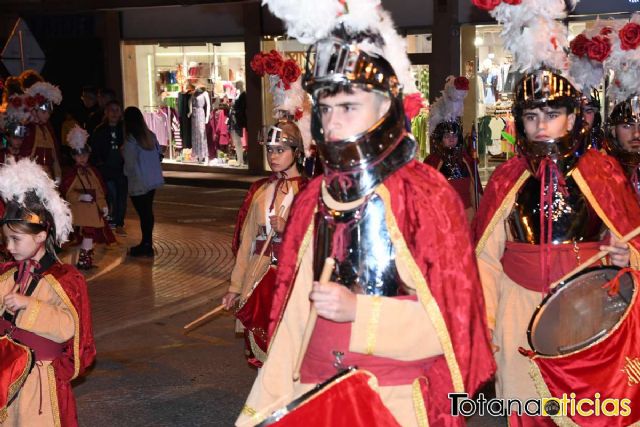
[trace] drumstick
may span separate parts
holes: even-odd
[[[603,250],[594,255],[584,262],[565,275],[560,279],[556,281],[550,285],[550,289],[555,287],[559,284],[565,281],[573,276],[589,267],[596,262],[601,258],[609,254],[609,251]],[[620,243],[627,243],[634,238],[640,235],[640,226],[635,229],[621,238]]]
[[[306,324],[296,365],[294,371],[293,378],[294,382],[299,380],[300,376],[301,365],[312,335],[313,330],[317,319],[317,312],[312,301],[311,303],[309,316]],[[334,269],[335,261],[333,258],[326,258],[324,264],[319,281],[321,283],[326,283],[331,279],[331,275]]]
[[[206,320],[207,320],[224,309],[225,308],[225,304],[221,304],[212,310],[206,313],[195,320],[184,326],[183,329],[187,331],[191,329],[195,326]]]
[[[266,250],[275,234],[275,230],[272,228],[265,242],[259,255],[258,260],[260,260],[264,255],[266,251]],[[282,217],[286,208],[283,204],[279,209],[278,216]],[[253,277],[255,274],[259,265],[259,262],[256,262],[253,269],[251,275],[248,277]]]

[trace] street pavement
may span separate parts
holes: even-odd
[[[246,190],[233,188],[203,188],[167,185],[157,192],[155,206],[156,225],[154,235],[156,255],[154,259],[134,259],[126,256],[126,248],[137,244],[140,234],[136,215],[130,205],[126,225],[128,236],[109,249],[99,248],[97,259],[100,268],[89,273],[88,277],[98,355],[94,367],[75,384],[74,390],[77,400],[80,425],[96,427],[141,426],[231,426],[241,409],[256,374],[246,363],[243,354],[243,340],[234,335],[234,318],[227,312],[187,334],[183,334],[183,326],[218,305],[226,289],[233,262],[230,246],[236,216]],[[504,425],[493,419],[473,418],[469,425],[478,427]]]

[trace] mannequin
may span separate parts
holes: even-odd
[[[193,153],[192,157],[196,159],[199,163],[208,161],[208,148],[205,130],[211,114],[211,104],[209,95],[204,86],[198,86],[194,92],[191,99],[191,113],[192,141]]]
[[[241,81],[237,81],[235,85],[238,95],[233,105],[231,116],[233,119],[231,122],[230,131],[233,141],[237,158],[238,165],[241,166],[244,164],[242,139],[243,133],[243,129],[246,128],[246,95],[244,91],[244,83]]]

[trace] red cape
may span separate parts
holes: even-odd
[[[618,162],[614,158],[595,150],[588,150],[579,160],[573,175],[581,188],[580,184],[583,180],[589,191],[585,194],[600,217],[610,229],[620,236],[629,233],[639,225],[640,215],[640,208],[635,193]],[[487,186],[479,209],[472,227],[476,244],[482,240],[499,209],[501,209],[509,192],[515,189],[518,180],[522,178],[527,170],[528,166],[525,157],[517,156],[497,168],[492,175]],[[636,250],[640,250],[640,236],[630,242]]]
[[[448,343],[442,343],[445,353],[452,359],[440,358],[427,373],[427,381],[421,383],[430,425],[464,425],[464,417],[450,417],[450,402],[446,393],[463,390],[471,395],[484,383],[491,378],[495,370],[495,363],[490,348],[482,290],[464,211],[458,196],[439,172],[413,160],[385,180],[382,185],[388,193],[392,213],[400,233],[396,235],[390,226],[390,233],[398,250],[408,249],[408,254],[419,269],[419,275],[427,289],[423,291],[432,296],[444,321]],[[268,336],[272,337],[281,319],[297,273],[297,256],[305,234],[311,225],[319,198],[323,176],[310,181],[306,189],[299,194],[293,206],[281,250],[282,255],[279,268]],[[424,305],[424,294],[418,289],[418,297]],[[462,382],[456,391],[455,382]],[[398,256],[407,255],[400,250]]]
[[[272,180],[272,176],[267,178],[263,178],[258,180],[253,183],[247,193],[239,211],[235,227],[232,243],[232,250],[234,257],[237,256],[237,252],[240,246],[240,242],[244,223],[255,194],[262,186]],[[296,177],[290,179],[299,182],[300,190],[304,188],[308,180],[304,177]]]
[[[54,280],[49,282],[54,288],[65,304],[69,305],[75,319],[76,333],[65,345],[62,356],[51,362],[55,372],[57,392],[57,397],[61,423],[61,427],[73,427],[78,425],[75,399],[72,392],[71,381],[83,373],[94,361],[96,352],[92,329],[91,312],[86,281],[83,275],[73,267],[66,264],[56,263],[44,273],[44,281],[50,275]],[[13,268],[13,264],[0,264],[0,275]]]

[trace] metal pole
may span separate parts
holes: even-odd
[[[25,70],[24,52],[23,43],[22,30],[18,30],[18,34],[20,51],[20,56],[22,72],[26,71]]]

